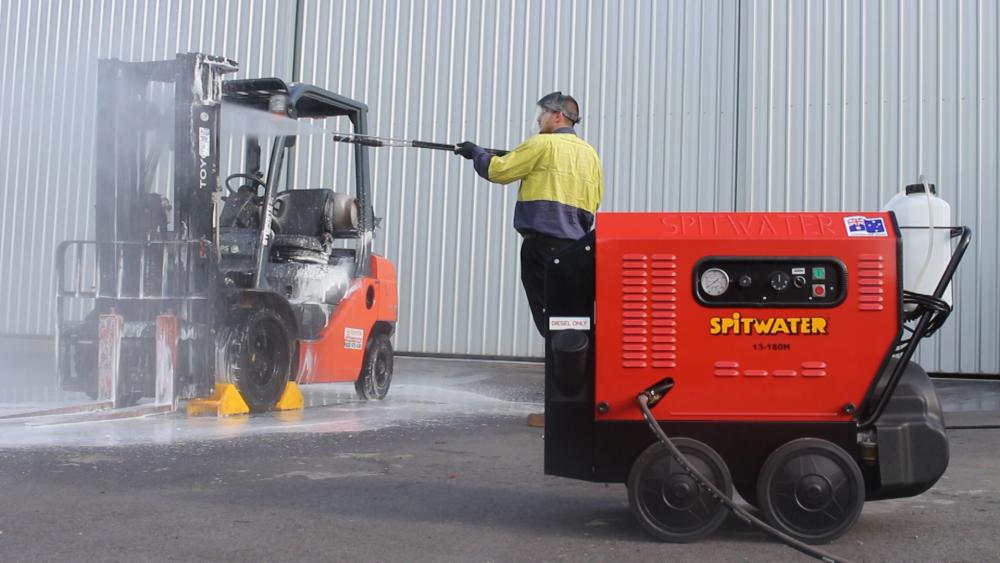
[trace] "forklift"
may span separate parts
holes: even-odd
[[[366,105],[312,85],[287,83],[277,78],[223,80],[239,68],[235,60],[189,52],[170,60],[146,62],[99,61],[97,100],[95,240],[64,240],[56,251],[57,363],[61,388],[83,392],[103,405],[125,408],[146,397],[175,409],[179,401],[225,392],[234,396],[242,411],[261,412],[276,408],[304,383],[353,382],[359,399],[383,400],[390,387],[393,364],[392,338],[397,318],[397,285],[394,264],[371,251],[376,221],[371,204],[368,147],[353,146],[353,187],[280,190],[282,175],[297,136],[279,132],[267,147],[256,134],[242,135],[243,168],[223,177],[220,138],[223,103],[259,111],[260,118],[303,119],[348,118],[355,134],[366,134]],[[161,163],[173,163],[165,194],[155,191],[157,170]],[[173,92],[173,110],[161,111],[153,101],[157,92]]]

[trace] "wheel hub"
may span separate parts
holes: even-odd
[[[825,476],[814,474],[810,474],[805,476],[800,480],[795,493],[796,498],[800,506],[804,509],[810,511],[818,511],[824,509],[832,501],[832,486],[829,480]]]
[[[691,477],[686,474],[673,474],[671,478],[664,482],[662,498],[664,502],[669,506],[677,510],[689,510],[695,503],[698,499],[700,490],[697,485]]]

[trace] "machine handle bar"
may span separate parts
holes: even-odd
[[[869,410],[867,417],[858,424],[860,428],[868,428],[872,426],[878,421],[895,390],[909,361],[912,357],[920,340],[926,335],[935,311],[931,309],[927,309],[921,314],[911,337],[894,368],[885,387],[874,408]],[[960,236],[959,241],[946,268],[934,290],[933,297],[940,300],[951,281],[971,241],[972,229],[964,225],[963,227],[950,227],[951,237]],[[873,390],[878,381],[877,377],[873,385]]]

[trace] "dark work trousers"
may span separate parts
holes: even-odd
[[[548,323],[546,314],[544,310],[545,302],[545,269],[547,264],[565,247],[574,241],[571,240],[530,234],[525,236],[520,249],[521,263],[521,279],[536,328],[544,338],[548,333]]]

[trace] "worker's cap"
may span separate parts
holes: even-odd
[[[579,107],[579,103],[571,96],[565,95],[560,91],[550,93],[538,100],[537,105],[544,109],[555,112],[560,112],[569,120],[575,124],[580,122]]]

